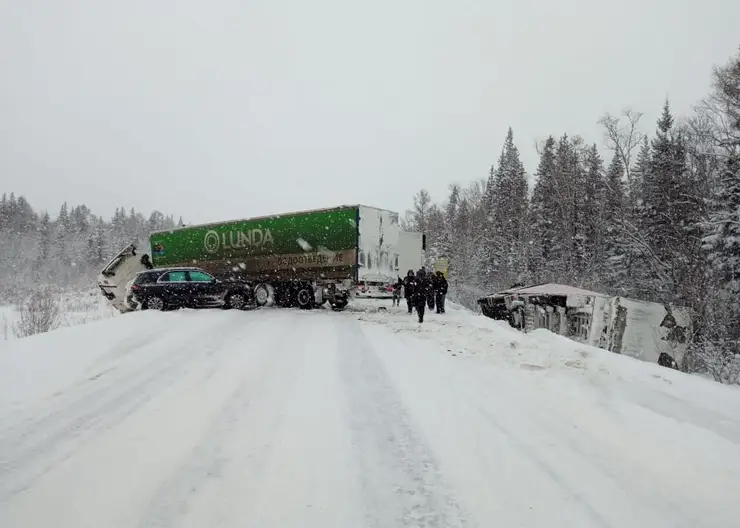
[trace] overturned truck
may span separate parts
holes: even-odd
[[[590,345],[650,362],[657,362],[663,353],[681,362],[685,354],[691,323],[688,310],[681,307],[614,296],[561,284],[547,283],[530,286],[515,287],[480,298],[478,302],[483,314],[493,319],[508,321],[510,325],[524,331],[544,329]]]
[[[357,284],[366,276],[385,277],[391,282],[401,270],[417,269],[424,261],[425,239],[422,233],[404,231],[400,226],[398,214],[391,211],[360,205],[350,205],[331,208],[183,227],[171,230],[152,232],[145,243],[133,243],[126,247],[107,264],[98,277],[98,285],[105,297],[122,313],[134,309],[128,302],[129,288],[137,273],[152,268],[195,266],[208,272],[221,281],[242,282],[252,290],[252,299],[257,306],[297,306],[309,309],[327,302],[335,309],[344,309]]]

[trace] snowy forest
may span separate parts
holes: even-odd
[[[174,218],[157,211],[152,212],[147,218],[133,209],[118,208],[109,222],[96,215],[85,205],[69,207],[67,203],[62,204],[54,220],[47,211],[36,211],[26,199],[11,192],[3,194],[0,200],[0,238],[2,242],[0,254],[0,298],[5,302],[17,303],[36,285],[52,285],[59,288],[88,289],[94,285],[94,279],[103,264],[129,243],[147,237],[150,231],[175,227]]]
[[[692,115],[675,117],[667,100],[656,125],[641,122],[641,112],[629,109],[617,116],[606,114],[599,119],[605,137],[599,139],[605,158],[596,144],[568,134],[548,137],[538,148],[540,158],[531,187],[516,146],[514,132],[509,128],[499,159],[485,178],[465,186],[450,184],[449,195],[436,203],[425,189],[418,192],[405,219],[408,228],[427,232],[430,264],[439,256],[449,259],[451,298],[473,308],[477,297],[521,283],[558,282],[615,295],[683,306],[691,309],[694,331],[684,370],[720,369],[740,353],[740,92],[740,53],[712,73],[712,92],[696,105]]]

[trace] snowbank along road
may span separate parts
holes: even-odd
[[[460,310],[433,317],[421,329],[402,310],[383,313],[269,310],[248,313],[228,311],[138,313],[12,342],[0,350],[0,524],[3,528],[60,527],[463,527],[732,527],[740,524],[740,391],[574,343],[541,331],[525,336],[504,326]]]

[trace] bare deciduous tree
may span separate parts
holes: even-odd
[[[605,142],[607,147],[618,155],[624,166],[628,184],[631,184],[631,165],[632,154],[635,148],[642,142],[644,135],[639,129],[639,122],[643,114],[628,108],[622,112],[621,117],[612,116],[608,113],[601,117],[598,121],[605,129],[604,136]],[[622,122],[622,117],[626,118],[626,123]]]
[[[41,288],[32,292],[29,296],[26,301],[21,304],[18,309],[19,315],[19,320],[14,326],[14,333],[17,338],[27,337],[33,335],[50,331],[59,326],[61,314],[59,302],[55,293],[47,288]]]
[[[716,67],[713,72],[713,92],[696,107],[697,114],[710,124],[704,127],[706,134],[713,142],[716,147],[720,148],[723,155],[731,154],[740,143],[740,102],[740,53],[723,67]]]
[[[414,230],[423,232],[427,231],[430,210],[434,205],[428,191],[422,188],[413,198],[414,206],[412,210],[406,216],[406,223]]]

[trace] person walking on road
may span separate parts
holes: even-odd
[[[405,278],[403,282],[404,294],[407,303],[408,313],[410,314],[412,313],[413,305],[412,299],[414,290],[415,289],[416,279],[413,270],[408,270],[407,276]]]
[[[425,271],[422,267],[417,273],[415,286],[412,298],[412,303],[417,311],[419,323],[423,323],[426,305],[431,294],[432,290],[431,282],[427,276]]]
[[[426,292],[426,300],[428,309],[431,310],[435,308],[435,302],[434,281],[434,277],[431,273],[425,276],[428,282],[428,288]]]
[[[403,279],[399,276],[396,282],[392,285],[393,291],[393,306],[400,306],[401,290],[403,286]]]
[[[445,302],[448,289],[448,283],[442,271],[437,271],[433,278],[433,288],[435,297],[436,313],[445,313]]]

